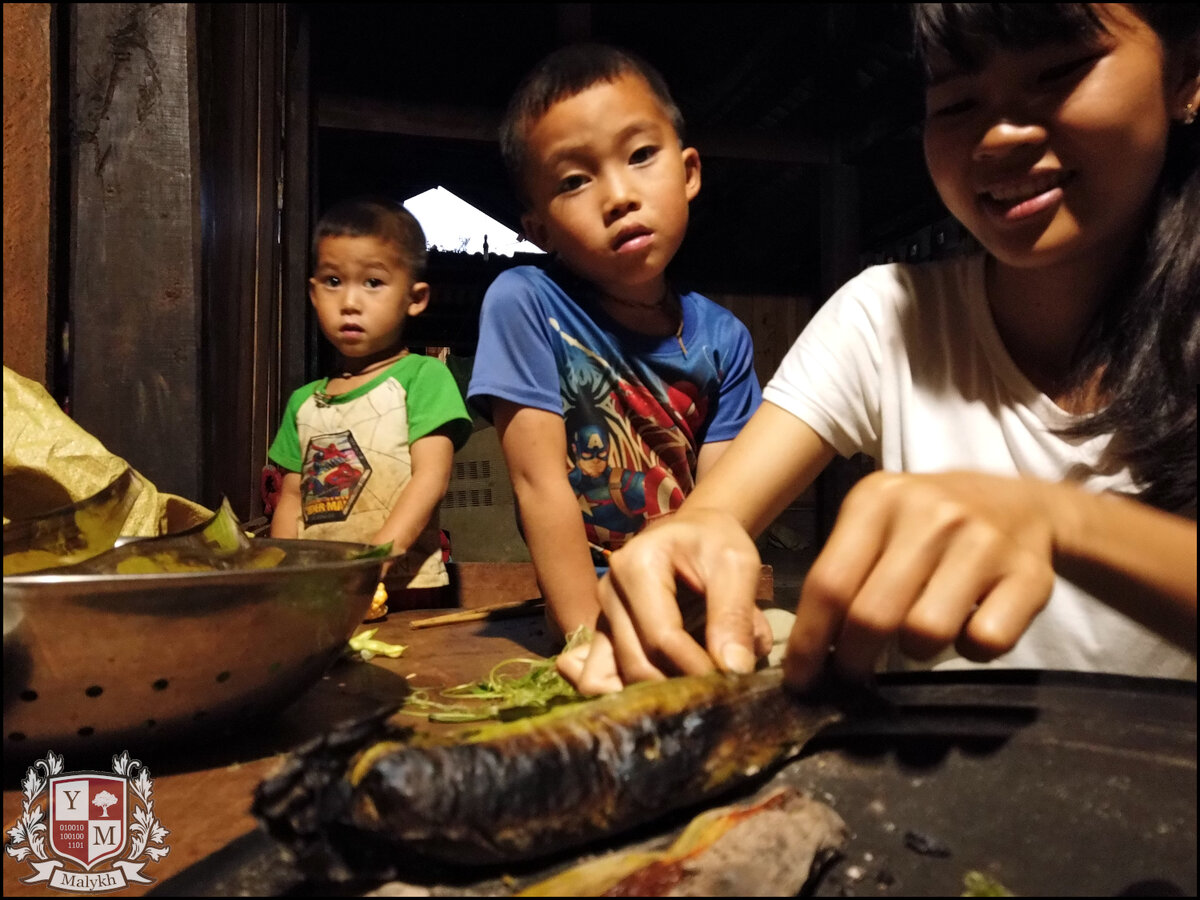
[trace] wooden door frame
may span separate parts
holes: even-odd
[[[288,393],[304,382],[307,368],[307,305],[304,288],[309,220],[310,104],[308,86],[309,45],[306,21],[287,4],[198,4],[200,67],[204,243],[203,270],[204,501],[214,505],[224,495],[246,522],[261,516],[260,475]]]

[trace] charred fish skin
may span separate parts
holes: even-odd
[[[399,731],[385,722],[397,709],[391,707],[346,724],[295,749],[287,756],[277,772],[258,786],[252,804],[252,812],[304,873],[324,880],[339,882],[363,876],[374,861],[369,854],[359,853],[361,841],[344,841],[337,821],[343,818],[351,799],[352,791],[345,779],[346,769],[362,748],[381,740],[402,738],[413,730]],[[386,878],[391,872],[384,865],[371,873]]]
[[[528,719],[438,738],[380,742],[362,752],[347,775],[352,789],[345,823],[448,862],[471,864],[519,861],[558,852],[631,828],[682,806],[698,802],[745,782],[766,768],[796,754],[813,734],[843,716],[839,707],[805,702],[784,690],[778,668],[742,676],[715,674],[633,685],[620,693]]]
[[[714,674],[632,685],[618,694],[558,708],[541,716],[434,735],[386,722],[392,709],[341,727],[292,752],[276,775],[259,784],[251,810],[307,876],[331,882],[393,877],[397,866],[412,865],[412,855],[457,866],[515,862],[547,855],[607,837],[738,786],[765,769],[798,753],[808,739],[858,703],[836,689],[798,698],[784,689],[778,668],[741,676]]]

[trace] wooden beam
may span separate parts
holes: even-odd
[[[324,93],[317,96],[317,127],[421,137],[496,143],[501,116],[499,111],[463,107],[435,106],[391,103],[373,99]],[[715,132],[689,129],[688,141],[705,156],[753,161],[789,162],[799,164],[826,164],[834,159],[832,142],[800,136],[774,137]]]
[[[50,333],[49,290],[51,223],[51,3],[5,3],[3,11],[4,42],[3,63],[4,96],[3,247],[4,294],[3,311],[3,364],[21,375],[51,388],[49,356]]]
[[[197,4],[200,27],[203,166],[206,229],[204,249],[205,317],[203,382],[207,401],[203,441],[205,465],[204,495],[209,504],[227,496],[242,521],[253,520],[261,513],[260,476],[285,394],[303,383],[297,379],[281,385],[282,354],[287,353],[287,366],[302,367],[303,359],[282,323],[280,220],[282,166],[280,138],[285,132],[284,117],[292,105],[281,106],[283,69],[293,61],[284,59],[284,21],[291,4]],[[286,300],[301,316],[308,305],[303,294]],[[303,197],[292,213],[307,217],[307,201]]]
[[[149,478],[161,490],[197,500],[200,481],[200,220],[196,116],[193,4],[71,4],[71,163],[72,196],[70,249],[71,359],[71,411],[78,423]]]
[[[496,142],[501,114],[494,111],[444,106],[422,106],[392,103],[361,97],[321,94],[317,98],[317,122],[319,127],[412,136],[487,142]]]
[[[311,98],[312,46],[310,18],[297,3],[289,6],[285,24],[285,42],[286,116],[284,124],[283,199],[280,239],[282,290],[279,344],[279,380],[281,400],[317,374],[317,330],[309,321],[315,314],[307,301],[308,279],[310,272],[309,246],[313,221],[318,211],[318,187],[315,173],[316,143]],[[272,439],[282,416],[282,404],[278,403],[269,418]]]

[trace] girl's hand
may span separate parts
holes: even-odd
[[[752,540],[733,516],[710,510],[680,511],[646,529],[610,558],[610,572],[600,581],[597,594],[604,614],[592,644],[560,657],[559,670],[584,694],[612,692],[631,682],[658,679],[677,674],[702,674],[716,667],[731,671],[751,671],[757,656],[770,652],[771,632],[754,599],[762,563]],[[692,635],[703,621],[706,650]],[[676,591],[676,577],[692,590]]]
[[[805,578],[784,661],[785,679],[798,689],[814,681],[831,651],[838,669],[853,677],[866,677],[893,635],[904,653],[918,659],[930,658],[952,643],[965,658],[985,662],[1010,650],[1048,600],[1054,584],[1054,535],[1050,513],[1056,484],[970,473],[912,475],[878,472],[863,479],[847,495],[830,538]]]

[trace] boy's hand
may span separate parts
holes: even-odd
[[[395,559],[410,550],[429,523],[447,490],[453,463],[454,447],[445,425],[412,442],[410,446],[411,462],[411,478],[399,494],[394,507],[383,524],[369,542],[377,545],[391,543],[391,558],[384,570],[385,574]]]
[[[708,510],[681,511],[642,533],[613,555],[609,573],[601,580],[598,592],[604,617],[590,646],[559,657],[560,672],[583,693],[603,693],[619,689],[624,684],[682,674],[700,674],[716,668],[741,672],[752,671],[757,657],[770,652],[770,629],[753,599],[762,565],[753,542],[732,516]],[[705,649],[689,632],[692,622],[703,621],[701,597],[706,597]],[[676,576],[694,591],[676,594]]]
[[[611,642],[607,633],[606,622],[602,619],[598,624],[590,641],[560,653],[556,658],[557,669],[564,678],[573,684],[578,691],[586,696],[592,696],[620,691],[625,686],[618,672]]]

